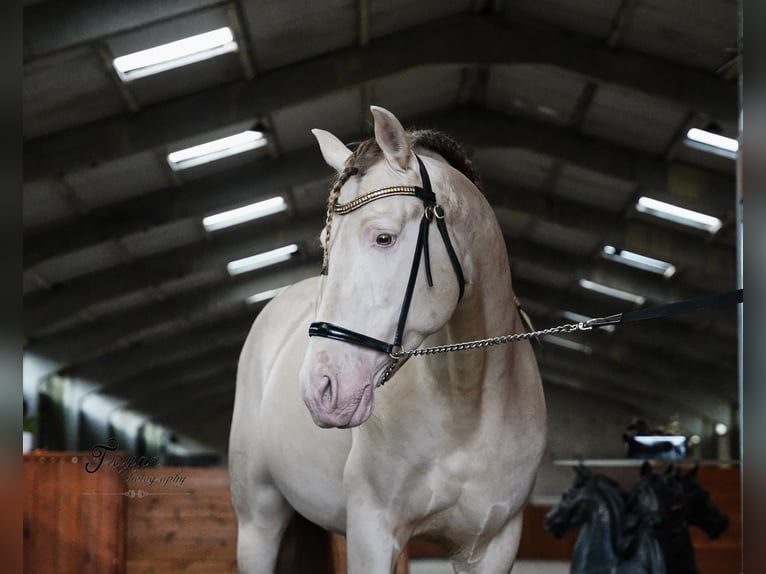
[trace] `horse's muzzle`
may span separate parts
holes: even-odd
[[[342,381],[339,376],[326,366],[328,362],[321,360],[306,368],[305,364],[300,374],[301,384],[301,395],[316,425],[323,428],[347,428],[358,426],[367,420],[372,412],[374,395],[374,387],[370,382],[360,383],[365,378],[346,375],[347,380]]]

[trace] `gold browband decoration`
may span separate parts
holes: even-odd
[[[382,197],[398,195],[403,195],[416,196],[418,188],[411,186],[392,186],[375,190],[360,196],[349,202],[344,204],[335,204],[333,207],[333,212],[342,215],[346,214],[370,202]]]

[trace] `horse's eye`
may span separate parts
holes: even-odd
[[[392,235],[385,233],[380,233],[376,238],[376,244],[379,246],[386,247],[392,245],[394,242],[394,238]]]

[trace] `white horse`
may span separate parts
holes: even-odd
[[[348,571],[357,574],[390,574],[402,549],[412,536],[432,540],[447,550],[456,573],[507,574],[513,567],[521,533],[523,508],[531,490],[545,442],[545,404],[536,361],[529,341],[422,357],[401,356],[400,350],[524,331],[513,293],[506,245],[491,207],[471,180],[450,164],[463,152],[455,142],[435,132],[406,132],[392,113],[372,106],[375,137],[352,151],[328,131],[313,130],[326,162],[340,174],[331,193],[325,230],[326,275],[294,284],[266,306],[255,321],[240,357],[229,453],[231,492],[238,520],[238,562],[241,573],[272,574],[281,538],[295,511],[324,529],[346,534]],[[470,172],[470,161],[463,156],[463,172]]]

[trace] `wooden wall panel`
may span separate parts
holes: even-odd
[[[85,462],[93,462],[88,453],[70,452],[38,452],[24,455],[23,470],[24,491],[23,498],[24,573],[29,574],[59,574],[63,573],[94,574],[120,574],[124,573],[125,543],[125,498],[122,494],[123,486],[117,473],[105,468],[91,474],[85,471]]]
[[[739,467],[726,468],[708,467],[701,467],[698,471],[697,479],[710,494],[712,501],[724,512],[729,516],[729,528],[719,539],[711,540],[698,528],[690,529],[697,559],[697,563],[701,574],[739,574],[742,570],[741,555],[742,547],[740,474]]]
[[[46,453],[24,457],[25,573],[59,572],[141,574],[187,572],[192,574],[205,572],[236,573],[236,521],[229,495],[228,474],[225,468],[138,468],[126,483],[113,472],[85,473],[83,453]],[[714,501],[730,517],[731,527],[720,539],[711,541],[696,529],[692,530],[701,574],[735,574],[740,572],[741,543],[739,469],[703,467],[699,471],[700,482],[709,490]],[[543,529],[542,523],[551,506],[529,505],[526,510],[518,558],[530,560],[569,560],[577,533],[573,531],[560,541]],[[406,574],[408,558],[445,556],[438,547],[422,541],[412,541],[397,565],[397,574]],[[345,538],[332,535],[337,574],[343,572],[345,561]],[[113,492],[124,495],[110,496],[82,495],[83,492]],[[164,478],[167,483],[153,482]]]
[[[145,494],[128,499],[127,512],[127,574],[165,574],[174,572],[197,573],[236,573],[236,522],[229,494],[227,469],[223,468],[190,468],[164,467],[137,470],[137,478],[146,477],[143,483],[138,479],[131,487],[141,489]],[[183,476],[183,483],[175,482],[149,484],[152,476],[156,479]]]

